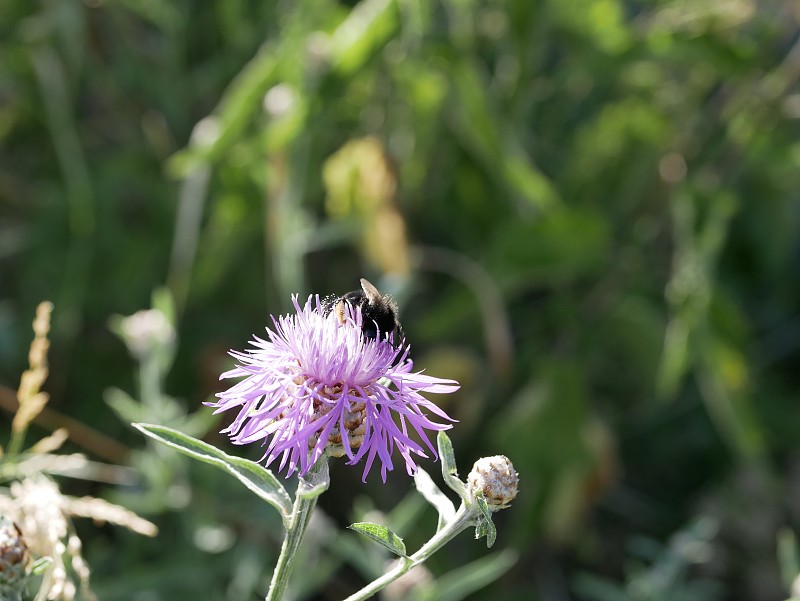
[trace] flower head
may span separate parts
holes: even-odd
[[[479,492],[483,494],[490,511],[507,508],[517,495],[519,480],[518,475],[511,462],[508,458],[502,455],[480,458],[475,462],[472,469],[467,478],[468,489],[473,497]]]
[[[280,470],[305,474],[325,451],[332,456],[346,456],[350,465],[365,458],[364,481],[377,456],[380,461],[382,479],[393,468],[392,451],[397,447],[410,475],[417,469],[413,456],[428,457],[425,447],[436,457],[436,451],[426,432],[450,429],[451,425],[432,421],[428,414],[453,422],[446,413],[422,396],[419,392],[448,393],[458,389],[458,383],[414,372],[407,345],[395,346],[391,337],[368,338],[361,334],[363,319],[360,309],[346,304],[343,314],[324,311],[319,299],[310,297],[302,308],[295,295],[293,302],[296,313],[273,319],[274,329],[267,329],[269,341],[254,337],[253,348],[246,352],[230,351],[240,364],[220,378],[245,378],[217,396],[216,413],[236,408],[239,414],[225,431],[236,445],[261,441],[267,448],[263,458],[268,465],[280,457]],[[411,430],[416,432],[422,443],[411,437]]]

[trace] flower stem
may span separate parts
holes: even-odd
[[[476,520],[480,513],[476,507],[467,508],[462,504],[453,518],[413,555],[407,558],[402,558],[394,568],[344,600],[345,601],[364,601],[410,570],[417,565],[421,564],[461,532],[467,528],[475,526]]]
[[[149,352],[140,362],[139,380],[140,398],[143,405],[147,408],[151,415],[156,415],[157,408],[162,404],[161,377],[158,361],[153,352]]]
[[[294,565],[293,565],[305,531],[309,523],[312,512],[317,502],[318,496],[328,487],[328,473],[327,456],[323,455],[304,477],[300,477],[289,523],[272,579],[265,601],[281,601],[286,588]]]
[[[307,499],[298,495],[295,500],[292,516],[293,525],[286,533],[281,549],[280,555],[274,571],[269,591],[265,601],[280,601],[285,591],[293,566],[293,561],[300,544],[311,513],[316,504],[317,498]]]

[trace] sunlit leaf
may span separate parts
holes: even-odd
[[[36,575],[40,575],[53,563],[53,559],[49,556],[45,556],[38,559],[33,563],[30,569],[30,573]]]
[[[348,528],[355,531],[380,544],[393,553],[402,557],[407,557],[405,545],[402,539],[389,529],[384,526],[378,524],[367,522],[359,522],[350,525]]]
[[[341,25],[333,33],[331,41],[332,62],[335,70],[344,75],[350,74],[362,67],[374,52],[389,39],[399,25],[397,3],[393,0],[362,0],[356,6]]]
[[[455,491],[464,502],[467,498],[466,486],[458,477],[458,473],[452,443],[444,431],[440,431],[437,436],[437,441],[440,458],[442,466],[442,472],[443,478],[448,487]]]
[[[479,539],[485,536],[486,538],[487,548],[491,548],[496,540],[496,529],[493,523],[491,511],[490,511],[482,493],[479,492],[475,497],[476,502],[481,511],[482,516],[478,520],[475,538]]]
[[[271,471],[256,463],[246,459],[231,456],[213,446],[167,427],[149,424],[134,423],[133,427],[146,435],[195,459],[221,468],[227,471],[253,492],[278,510],[285,521],[292,511],[291,500],[287,492]]]

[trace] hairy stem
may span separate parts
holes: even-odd
[[[281,601],[288,583],[294,564],[295,558],[319,495],[328,488],[328,471],[327,456],[323,455],[305,477],[300,477],[292,512],[287,530],[273,575],[269,590],[265,601]]]

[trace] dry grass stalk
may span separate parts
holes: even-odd
[[[31,422],[41,411],[45,406],[49,398],[48,394],[41,391],[41,387],[48,376],[47,353],[49,346],[49,341],[47,337],[50,327],[50,318],[53,307],[50,302],[43,302],[38,305],[35,319],[33,325],[35,336],[29,351],[29,369],[23,373],[17,395],[19,403],[19,408],[12,422],[12,432],[21,443],[21,439]]]
[[[10,496],[0,496],[0,511],[11,518],[19,525],[31,552],[37,557],[50,556],[53,562],[45,573],[42,586],[36,599],[74,601],[76,588],[69,578],[66,566],[67,547],[65,543],[69,534],[69,523],[61,508],[61,494],[56,484],[42,475],[11,484]],[[89,589],[82,591],[89,598],[94,598]]]
[[[55,482],[41,475],[37,475],[12,483],[9,496],[0,495],[0,512],[19,524],[31,552],[37,557],[50,556],[53,562],[45,575],[42,589],[37,599],[73,601],[79,591],[85,599],[95,599],[89,587],[89,568],[81,553],[81,542],[72,530],[69,518],[78,517],[89,518],[102,523],[109,523],[125,527],[142,535],[153,536],[157,535],[157,526],[122,507],[97,498],[87,497],[76,498],[63,495]]]
[[[120,506],[108,502],[102,499],[87,496],[82,498],[64,497],[64,512],[71,516],[91,518],[96,522],[113,524],[124,527],[139,534],[151,537],[156,536],[158,529],[153,523]]]
[[[0,493],[0,515],[5,515],[19,525],[31,553],[36,557],[50,557],[52,562],[43,575],[42,585],[34,601],[56,600],[74,601],[78,595],[88,601],[97,599],[89,587],[90,570],[82,555],[82,542],[72,530],[70,517],[88,517],[100,522],[116,524],[148,536],[154,536],[157,530],[154,524],[119,506],[91,497],[74,498],[63,495],[56,483],[44,474],[51,473],[86,472],[90,463],[83,454],[54,454],[68,438],[68,429],[61,428],[34,444],[29,452],[12,460],[21,450],[27,428],[47,404],[48,395],[40,390],[48,375],[47,354],[49,347],[48,336],[52,304],[45,302],[39,305],[33,327],[35,334],[29,353],[29,369],[23,373],[17,395],[19,406],[12,422],[12,435],[7,458],[0,466],[0,480],[15,480],[6,494]]]
[[[65,428],[59,428],[47,437],[41,439],[31,447],[30,452],[34,454],[47,454],[52,453],[58,450],[68,438],[70,432]]]

